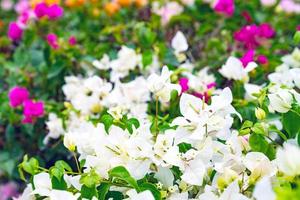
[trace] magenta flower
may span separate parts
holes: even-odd
[[[47,11],[47,15],[50,20],[54,20],[59,18],[63,16],[64,11],[63,8],[56,4],[51,5],[50,7],[48,7]]]
[[[259,63],[265,65],[263,64],[268,64],[268,60],[266,56],[262,55],[258,55],[257,60]]]
[[[275,31],[271,26],[271,25],[267,23],[264,23],[259,26],[259,30],[258,35],[261,36],[259,37],[270,38],[274,37],[276,32]]]
[[[9,24],[8,31],[8,36],[11,40],[16,41],[20,40],[21,39],[23,34],[23,30],[21,28],[17,23],[18,22],[12,22]]]
[[[248,64],[249,63],[254,61],[255,51],[253,50],[249,50],[243,55],[244,56],[240,58],[240,61],[243,63],[244,69]]]
[[[38,4],[37,4],[34,10],[35,15],[39,18],[46,16],[51,20],[55,20],[63,16],[63,8],[56,4],[49,6],[46,3],[42,2]]]
[[[59,48],[58,41],[58,37],[55,35],[57,34],[51,33],[49,34],[48,34],[46,38],[48,43],[53,49],[57,49]]]
[[[214,8],[214,9],[216,12],[224,14],[228,16],[232,16],[234,12],[235,9],[234,0],[218,0],[215,5]]]
[[[44,103],[41,101],[33,102],[35,101],[29,100],[25,100],[23,104],[24,108],[23,112],[24,118],[22,122],[25,123],[33,123],[33,121],[35,118],[43,116],[44,112]]]
[[[262,39],[269,39],[275,36],[275,32],[273,28],[268,24],[264,23],[259,26],[255,25],[256,24],[248,25],[243,27],[239,30],[234,33],[234,39],[240,42],[244,45],[246,49],[253,49],[257,48],[260,44]]]
[[[71,36],[68,41],[69,45],[73,46],[76,45],[77,41],[75,36]]]
[[[186,91],[188,91],[189,88],[188,83],[189,82],[188,78],[185,78],[183,77],[179,79],[179,83],[181,87],[181,91],[182,93]]]
[[[207,89],[210,89],[217,86],[216,82],[212,82],[208,84],[207,84],[206,88],[207,86]]]
[[[27,89],[23,87],[15,86],[17,87],[15,87],[10,90],[8,95],[10,103],[10,106],[14,108],[20,106],[18,105],[22,105],[24,101],[28,100],[29,98],[29,93]]]
[[[42,2],[38,4],[35,6],[34,12],[35,14],[38,18],[41,18],[47,15],[47,13],[48,7],[46,3]]]

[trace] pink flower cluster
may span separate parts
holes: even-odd
[[[49,19],[51,20],[55,20],[63,16],[63,8],[56,4],[49,6],[45,3],[44,2],[37,4],[37,5],[33,11],[29,5],[29,1],[25,0],[20,0],[15,6],[15,10],[19,15],[17,20],[10,23],[7,34],[9,38],[13,41],[18,41],[22,39],[24,29],[27,27],[27,24],[30,18],[37,18],[39,19],[45,16]]]
[[[46,3],[42,2],[38,4],[37,4],[34,10],[35,15],[39,18],[46,17],[51,20],[55,20],[63,16],[63,12],[64,12],[63,8],[56,4],[49,6]]]
[[[210,96],[208,92],[208,90],[212,89],[212,88],[216,87],[216,83],[215,82],[211,82],[213,83],[210,83],[206,85],[207,91],[203,92],[205,93],[201,93],[194,91],[192,92],[192,96],[193,95],[201,99],[203,99],[204,98],[206,102],[209,100]],[[189,79],[184,77],[183,77],[179,79],[179,84],[181,87],[181,91],[182,93],[187,92],[190,88],[188,84],[189,83]]]
[[[230,17],[231,16],[234,14],[235,7],[234,2],[234,0],[217,0],[214,6],[214,8],[215,12],[223,14],[225,14],[225,15]]]
[[[245,67],[247,66],[249,62],[257,61],[258,63],[263,64],[263,65],[268,63],[268,58],[263,55],[258,55],[255,59],[255,50],[251,49],[252,50],[248,50],[240,59],[243,64],[244,68]]]
[[[52,33],[51,33],[47,35],[46,38],[47,42],[51,48],[56,49],[60,48],[59,47],[58,38],[56,34]],[[72,46],[76,45],[77,44],[77,40],[75,36],[70,36],[68,40],[69,45]]]
[[[260,25],[258,25],[254,24],[245,26],[243,27],[239,30],[234,33],[234,39],[237,41],[242,43],[246,49],[254,49],[261,45],[262,42],[267,39],[273,38],[275,35],[276,34],[274,29],[268,23],[264,23]]]
[[[8,95],[10,104],[11,107],[14,108],[18,107],[22,105],[23,107],[23,114],[24,118],[21,123],[32,123],[34,122],[36,118],[43,116],[44,112],[44,104],[41,100],[36,102],[30,99],[29,96],[30,96],[29,92],[26,88],[17,86],[10,90]]]

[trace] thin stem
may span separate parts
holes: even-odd
[[[81,174],[80,166],[79,165],[75,152],[72,152],[74,158],[76,163],[77,169],[79,174]]]
[[[158,127],[158,97],[156,97],[156,107],[155,120],[155,124],[156,136],[157,136],[159,132]]]

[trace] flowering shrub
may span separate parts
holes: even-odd
[[[127,0],[105,1],[70,0],[62,1],[53,0],[19,1],[2,0],[1,4],[0,43],[1,82],[0,143],[0,184],[0,199],[35,200],[39,199],[62,200],[93,199],[170,200],[195,199],[201,200],[297,199],[300,193],[300,133],[300,51],[297,46],[300,41],[298,5],[297,1],[287,0],[236,1],[232,0],[173,0],[167,1]]]

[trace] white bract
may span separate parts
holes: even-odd
[[[160,76],[156,74],[152,74],[148,77],[147,82],[148,87],[151,92],[154,93],[155,97],[162,101],[163,102],[168,102],[170,99],[172,90],[175,90],[180,94],[181,89],[179,85],[175,84],[172,84],[170,79],[171,77],[172,72],[170,71],[169,70],[167,66],[164,66],[163,68]]]
[[[248,73],[255,69],[257,66],[258,65],[254,62],[249,62],[245,68],[242,63],[238,58],[233,57],[232,56],[228,58],[226,62],[219,71],[224,77],[230,80],[239,80],[244,82],[248,82],[249,76],[248,78]]]

